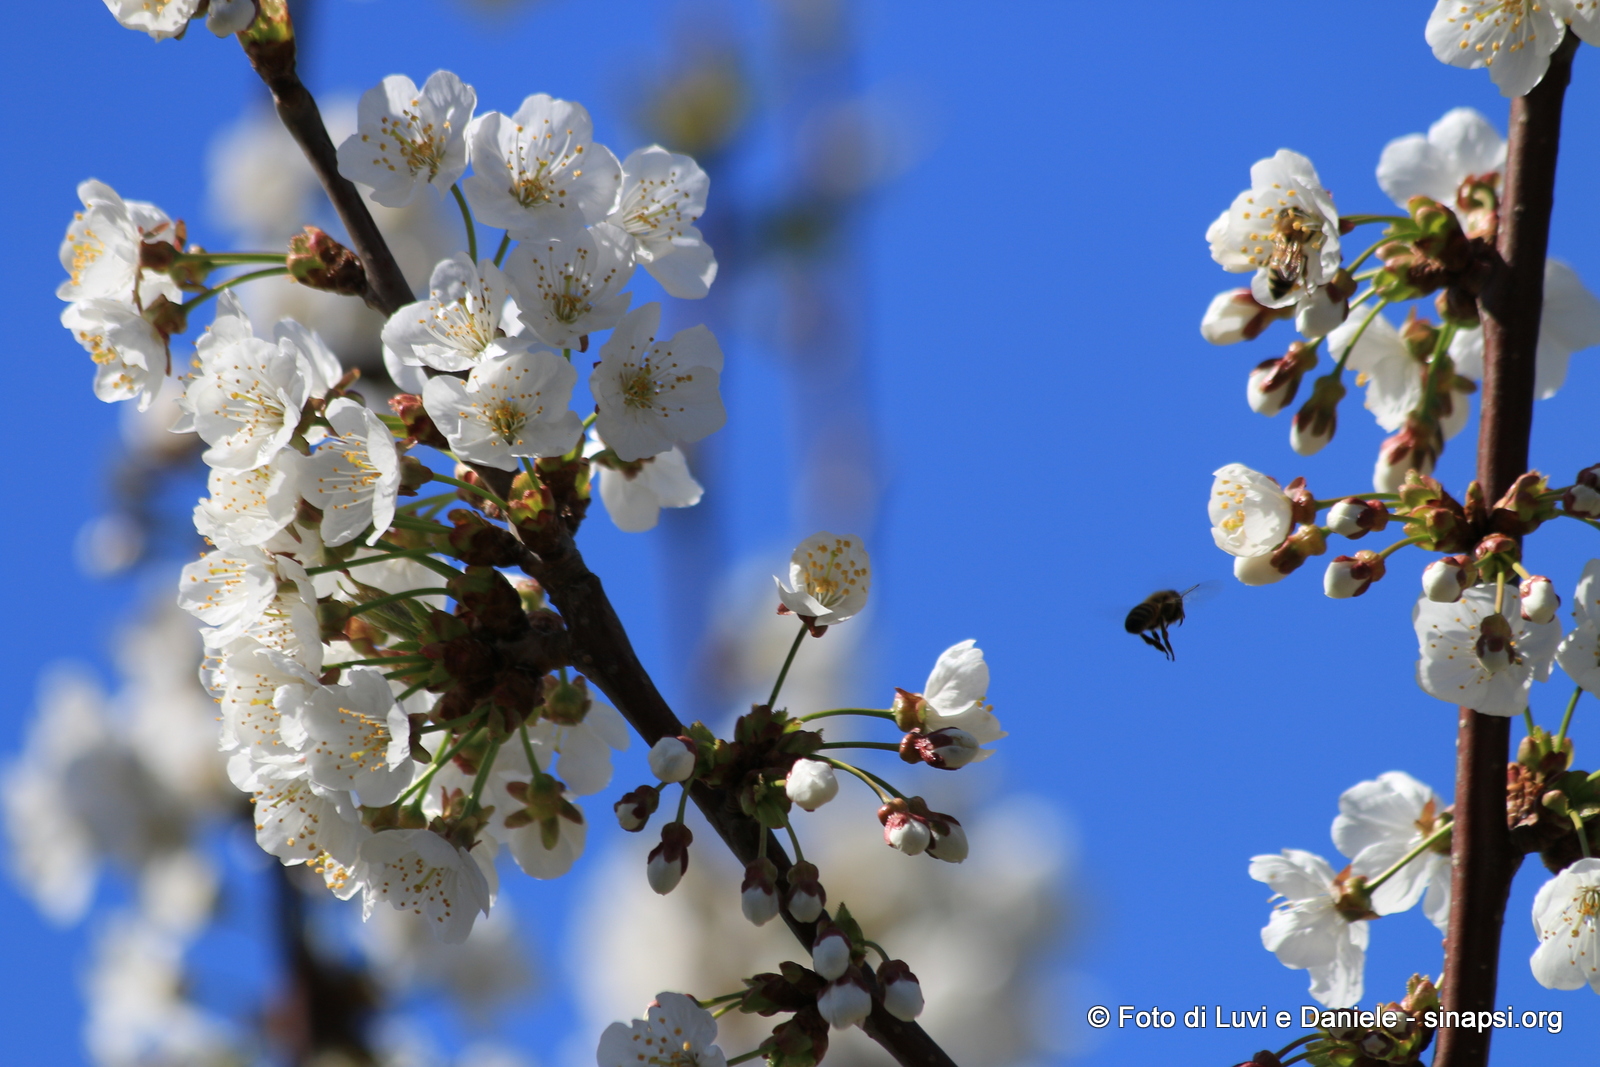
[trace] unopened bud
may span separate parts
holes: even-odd
[[[1327,529],[1351,539],[1357,539],[1372,531],[1381,531],[1387,526],[1390,515],[1385,505],[1380,501],[1350,497],[1336,503],[1329,511]]]
[[[902,730],[910,730],[922,727],[925,721],[926,699],[920,694],[912,693],[897,687],[895,698],[890,710],[898,727]]]
[[[1535,575],[1522,582],[1519,588],[1521,603],[1521,615],[1524,620],[1541,624],[1550,622],[1561,604],[1561,599],[1554,589],[1552,582],[1545,576]]]
[[[840,928],[830,923],[820,928],[812,948],[812,969],[824,979],[831,981],[843,975],[850,968],[852,949],[851,941]]]
[[[789,770],[785,784],[785,792],[789,799],[804,810],[812,811],[834,798],[838,791],[838,782],[832,765],[824,761],[803,758],[795,761]]]
[[[1331,442],[1336,430],[1338,404],[1347,392],[1339,377],[1331,374],[1321,378],[1316,382],[1311,396],[1297,413],[1291,426],[1290,443],[1296,453],[1305,456],[1313,455]]]
[[[662,737],[652,748],[648,755],[647,760],[651,773],[663,782],[672,783],[685,781],[694,773],[697,756],[697,748],[694,741],[684,736]]]
[[[1253,557],[1235,557],[1233,564],[1234,575],[1241,583],[1251,587],[1272,584],[1287,577],[1287,573],[1276,568],[1272,563],[1271,554]]]
[[[1475,652],[1484,669],[1492,675],[1519,661],[1514,648],[1512,632],[1508,622],[1503,615],[1497,613],[1484,617],[1479,626],[1480,635],[1475,643]]]
[[[1247,388],[1247,400],[1252,410],[1271,417],[1286,408],[1295,398],[1304,375],[1317,364],[1316,346],[1294,341],[1284,356],[1262,362],[1250,373]]]
[[[790,887],[787,904],[790,915],[798,922],[807,923],[817,921],[826,902],[826,893],[818,878],[817,868],[811,863],[802,861],[792,865],[787,873],[786,879]]]
[[[1295,322],[1296,328],[1304,337],[1321,338],[1331,332],[1344,322],[1348,315],[1348,298],[1353,289],[1353,280],[1348,288],[1336,281],[1307,293],[1296,306]],[[1344,279],[1350,279],[1348,272],[1341,270]]]
[[[290,278],[308,287],[341,294],[359,296],[364,294],[367,286],[364,265],[354,253],[317,227],[306,226],[303,233],[291,237],[286,264]]]
[[[1563,495],[1563,507],[1567,513],[1582,518],[1600,518],[1600,463],[1578,472],[1574,485]]]
[[[413,394],[402,393],[391,398],[388,403],[395,415],[401,420],[408,440],[440,449],[449,449],[448,439],[440,432],[425,409],[421,398]]]
[[[955,728],[944,728],[925,734],[920,730],[909,731],[900,742],[899,751],[902,760],[909,763],[923,762],[938,769],[956,770],[975,760],[980,752],[979,741],[969,732]]]
[[[916,855],[925,851],[931,841],[931,833],[925,821],[909,812],[906,800],[896,798],[879,808],[878,816],[884,827],[884,839],[888,845],[908,855]]]
[[[649,785],[645,785],[623,795],[613,807],[621,829],[628,832],[640,832],[659,805],[659,790]]]
[[[817,1008],[833,1029],[844,1029],[864,1021],[871,1012],[872,1002],[870,994],[857,975],[851,974],[830,983],[818,997]]]
[[[1424,594],[1431,602],[1452,603],[1458,601],[1464,591],[1477,583],[1478,578],[1476,566],[1467,555],[1454,555],[1430,562],[1422,573],[1422,586]]]
[[[746,919],[755,925],[762,926],[778,915],[778,897],[776,887],[777,870],[771,861],[762,857],[747,867],[741,887],[741,909]]]
[[[934,818],[930,819],[931,840],[926,851],[929,856],[942,861],[952,863],[962,863],[969,855],[969,844],[964,829],[959,822],[952,817],[934,812]]]
[[[1203,337],[1214,345],[1226,345],[1253,339],[1261,334],[1270,323],[1291,313],[1291,309],[1269,309],[1257,302],[1249,289],[1235,289],[1220,293],[1213,299],[1203,317],[1200,329]]]
[[[661,843],[649,853],[647,861],[647,879],[652,890],[663,896],[677,887],[688,867],[688,849],[692,839],[692,832],[683,823],[673,822],[663,826]]]
[[[1387,571],[1383,558],[1374,552],[1363,550],[1352,556],[1341,555],[1331,561],[1325,573],[1324,587],[1326,595],[1332,598],[1349,598],[1363,595],[1374,581],[1380,580]]]
[[[883,992],[882,998],[885,1009],[896,1018],[909,1022],[918,1017],[924,1009],[924,999],[919,982],[906,963],[900,960],[887,960],[877,969],[877,977]]]
[[[1510,579],[1515,573],[1515,567],[1520,559],[1520,547],[1512,537],[1501,534],[1491,534],[1482,538],[1474,548],[1474,559],[1481,577],[1484,581],[1494,581],[1503,575]]]
[[[1302,525],[1269,555],[1271,565],[1285,575],[1299,568],[1309,557],[1323,554],[1326,550],[1326,539],[1322,529],[1314,525]]]

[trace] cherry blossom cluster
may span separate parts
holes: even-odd
[[[1279,582],[1339,537],[1352,541],[1401,526],[1389,545],[1335,555],[1323,573],[1323,591],[1334,600],[1360,596],[1386,576],[1396,551],[1414,547],[1435,556],[1423,566],[1413,618],[1421,689],[1442,701],[1486,715],[1525,718],[1528,730],[1507,773],[1506,809],[1514,849],[1539,854],[1552,877],[1539,892],[1532,917],[1540,941],[1530,960],[1535,979],[1551,989],[1600,988],[1600,775],[1574,769],[1569,725],[1582,692],[1600,696],[1600,559],[1590,560],[1569,597],[1574,626],[1563,636],[1556,583],[1524,566],[1525,540],[1550,520],[1567,519],[1600,528],[1600,466],[1585,468],[1564,486],[1528,470],[1495,500],[1475,481],[1457,496],[1432,476],[1445,443],[1465,429],[1485,361],[1479,298],[1498,269],[1508,143],[1482,114],[1462,107],[1446,114],[1428,130],[1387,144],[1377,166],[1377,183],[1404,214],[1341,215],[1309,159],[1285,149],[1253,166],[1250,184],[1206,232],[1212,256],[1226,271],[1251,274],[1250,286],[1218,294],[1202,318],[1201,334],[1218,346],[1258,338],[1277,321],[1291,319],[1299,336],[1247,375],[1248,406],[1268,417],[1290,408],[1326,353],[1334,366],[1308,384],[1290,427],[1290,446],[1301,455],[1312,455],[1333,440],[1348,369],[1387,438],[1379,448],[1370,490],[1319,498],[1300,477],[1285,483],[1236,462],[1215,471],[1208,510],[1214,539],[1245,586]],[[1362,996],[1370,922],[1418,906],[1445,933],[1451,892],[1452,809],[1427,787],[1400,770],[1346,790],[1332,834],[1346,866],[1297,849],[1252,858],[1249,874],[1272,887],[1276,904],[1261,941],[1286,967],[1309,971],[1311,997],[1331,1008],[1353,1007]],[[1425,34],[1437,57],[1455,66],[1486,67],[1507,97],[1525,94],[1539,82],[1567,32],[1600,42],[1600,7],[1585,0],[1475,3],[1439,0]],[[1533,391],[1542,400],[1562,388],[1571,354],[1600,343],[1600,302],[1564,263],[1548,260]],[[1295,1057],[1318,1062],[1414,1063],[1433,1038],[1422,1014],[1439,1001],[1433,981],[1415,976],[1392,1026],[1316,1032]],[[1555,732],[1535,724],[1533,688],[1559,666],[1576,686]],[[1347,260],[1349,236],[1368,224],[1384,227],[1374,241]],[[1396,323],[1384,311],[1403,305],[1406,316]],[[1251,1062],[1274,1065],[1287,1050]]]

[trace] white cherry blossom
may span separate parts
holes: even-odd
[[[208,651],[221,657],[239,638],[248,637],[293,660],[313,675],[321,672],[323,649],[315,606],[314,585],[299,562],[286,555],[223,545],[215,555],[206,557],[223,580],[228,580],[224,569],[234,565],[233,560],[264,557],[270,562],[272,591],[264,600],[252,599],[249,610],[242,611],[226,623],[203,630],[201,636]],[[185,601],[185,592],[180,590],[180,605],[195,614],[195,608]],[[208,595],[210,591],[203,589],[187,594],[191,598]]]
[[[498,827],[496,832],[503,836],[507,846],[519,868],[530,877],[542,880],[558,878],[568,873],[585,850],[587,823],[558,818],[557,822],[558,836],[552,848],[546,848],[542,828],[539,823],[513,828]]]
[[[653,302],[625,315],[601,350],[601,360],[591,373],[590,388],[598,408],[596,431],[621,461],[630,462],[659,454],[680,443],[693,443],[720,429],[727,419],[719,389],[724,356],[714,336],[702,325],[685,330],[657,343],[661,306]]]
[[[363,844],[375,835],[353,817],[355,810],[349,800],[324,797],[314,792],[308,778],[270,781],[252,797],[257,845],[287,865],[311,863],[339,899],[349,899],[361,885],[350,873],[358,860]],[[351,813],[351,818],[341,813],[341,809]]]
[[[266,609],[276,592],[277,574],[273,557],[258,547],[218,547],[184,567],[180,576],[178,605],[206,625],[218,629],[238,629]]]
[[[239,637],[218,651],[216,666],[203,670],[204,681],[217,702],[221,731],[219,749],[228,754],[227,773],[234,786],[249,793],[265,788],[269,782],[304,777],[301,751],[307,737],[298,718],[284,718],[279,704],[290,688],[315,686],[315,678],[298,662],[250,637]]]
[[[517,307],[526,330],[535,339],[556,348],[579,348],[584,335],[615,327],[627,310],[633,294],[622,291],[632,276],[633,264],[624,233],[604,222],[588,228],[570,214],[562,213],[541,220],[507,257],[505,270],[517,290]]]
[[[633,238],[634,258],[674,297],[690,300],[706,296],[718,270],[713,252],[693,223],[705,212],[709,178],[692,158],[653,145],[635,150],[622,163],[622,183],[618,204],[607,220]]]
[[[1386,317],[1380,314],[1369,321],[1349,354],[1346,365],[1357,373],[1357,385],[1366,385],[1365,406],[1384,430],[1397,431],[1422,399],[1425,365],[1408,350],[1399,333]],[[1337,356],[1345,351],[1367,316],[1362,315],[1349,319],[1328,336],[1330,354]]]
[[[121,25],[127,28],[144,32],[157,41],[182,36],[199,5],[200,0],[105,0],[106,6]]]
[[[1286,849],[1279,855],[1259,855],[1251,858],[1249,877],[1267,883],[1282,900],[1277,903],[1268,924],[1261,930],[1263,945],[1287,967],[1310,971],[1310,995],[1327,1008],[1350,1008],[1360,1000],[1363,989],[1364,956],[1369,936],[1367,921],[1348,921],[1335,908],[1335,872],[1324,858],[1302,850]]]
[[[1564,672],[1577,684],[1593,695],[1600,696],[1600,560],[1590,560],[1585,567],[1574,595],[1573,612],[1575,628],[1563,638],[1557,652],[1557,660]]]
[[[299,501],[298,471],[302,457],[289,449],[279,453],[266,465],[243,471],[211,468],[207,482],[209,496],[198,503],[193,514],[196,531],[213,542],[226,542],[245,547],[260,546],[284,530],[294,519]]]
[[[1600,344],[1600,299],[1586,287],[1573,269],[1560,260],[1546,260],[1544,294],[1535,364],[1535,395],[1542,400],[1555,395],[1565,382],[1569,358],[1574,353]],[[1481,382],[1483,374],[1483,345],[1481,328],[1459,330],[1449,348],[1459,374]]]
[[[1237,557],[1268,556],[1290,534],[1292,526],[1292,503],[1276,481],[1241,464],[1233,463],[1216,470],[1208,508],[1215,544],[1222,550]]]
[[[614,1022],[602,1034],[596,1054],[598,1067],[641,1067],[645,1064],[671,1065],[675,1067],[725,1067],[726,1056],[714,1042],[717,1034],[717,1021],[691,997],[678,993],[662,992],[646,1007],[643,1018],[628,1023]]]
[[[1593,45],[1600,45],[1600,0],[1544,0],[1557,17],[1566,22],[1571,32],[1584,42]]]
[[[476,92],[451,72],[440,70],[431,75],[420,90],[408,76],[391,74],[361,96],[357,113],[357,130],[338,147],[338,170],[349,179],[372,187],[372,199],[386,207],[401,208],[414,203],[425,188],[440,196],[461,177],[467,166],[467,133],[476,103]]]
[[[1332,835],[1337,848],[1351,859],[1352,873],[1373,880],[1418,846],[1442,824],[1439,817],[1444,805],[1430,788],[1405,773],[1392,770],[1352,787],[1340,796],[1340,813],[1332,825]],[[1451,871],[1449,854],[1427,849],[1372,892],[1372,908],[1382,916],[1407,910],[1422,900],[1424,915],[1444,933],[1449,913]]]
[[[1448,65],[1470,69],[1487,67],[1493,81],[1505,97],[1522,96],[1539,83],[1548,67],[1550,55],[1560,43],[1565,29],[1549,0],[1438,0],[1426,26],[1425,37],[1437,59]]]
[[[1341,262],[1338,212],[1308,158],[1282,148],[1274,156],[1257,162],[1251,169],[1251,184],[1206,231],[1213,258],[1229,272],[1255,272],[1251,285],[1252,295],[1265,308],[1290,307],[1332,279]]]
[[[554,773],[574,795],[582,796],[600,792],[612,778],[611,751],[625,751],[630,743],[631,733],[620,713],[603,701],[593,699],[581,723],[558,724],[546,719],[527,725],[528,736],[541,770]]]
[[[869,558],[859,538],[849,535],[837,536],[823,530],[801,542],[791,556],[788,587],[774,575],[780,599],[785,607],[796,614],[813,620],[812,625],[820,627],[836,624],[851,618],[864,608],[870,591],[871,570]]]
[[[1413,134],[1390,141],[1384,148],[1377,167],[1377,181],[1398,207],[1405,209],[1413,196],[1425,196],[1455,210],[1457,191],[1467,178],[1501,174],[1505,164],[1506,142],[1489,120],[1472,108],[1461,107],[1451,110],[1430,126],[1427,134]]]
[[[349,542],[370,525],[373,531],[365,540],[370,545],[382,538],[394,516],[400,478],[398,453],[391,432],[372,412],[346,397],[330,403],[325,414],[337,435],[323,442],[301,466],[301,493],[305,500],[323,511],[322,536],[326,545],[335,546]]]
[[[1546,882],[1536,896],[1532,911],[1534,927],[1541,942],[1529,961],[1534,977],[1543,987],[1564,990],[1581,989],[1585,984],[1600,994],[1600,859],[1586,858],[1575,862]]]
[[[362,842],[352,874],[363,890],[363,917],[369,917],[380,902],[426,916],[439,939],[452,945],[465,941],[479,912],[487,916],[491,903],[489,884],[476,858],[427,829],[390,829],[371,835]]]
[[[468,133],[474,172],[461,186],[479,222],[508,231],[519,239],[548,215],[570,213],[581,223],[599,223],[614,211],[621,184],[621,166],[608,148],[594,141],[589,114],[581,105],[542,94],[528,96],[513,116],[491,111],[472,120]]]
[[[160,296],[179,303],[183,293],[168,275],[140,268],[141,245],[146,241],[177,241],[176,231],[169,217],[153,204],[141,201],[126,201],[107,184],[91,179],[80,183],[76,190],[84,210],[75,214],[59,249],[59,259],[69,278],[57,288],[57,296],[64,301],[111,299],[131,306],[148,307]]]
[[[333,686],[286,687],[285,716],[295,718],[306,739],[301,747],[309,779],[321,794],[355,793],[361,806],[378,807],[392,803],[411,782],[416,764],[411,758],[409,720],[380,671],[359,667],[349,670],[345,684]]]
[[[389,319],[381,334],[385,349],[406,366],[427,366],[446,371],[467,370],[476,364],[496,341],[508,297],[516,296],[511,282],[489,258],[474,265],[467,253],[457,253],[435,265],[429,283],[429,299],[404,306]]]
[[[1420,686],[1431,695],[1453,704],[1469,707],[1483,714],[1518,716],[1527,706],[1532,682],[1548,680],[1555,651],[1561,635],[1559,622],[1539,624],[1522,619],[1516,584],[1505,586],[1502,612],[1511,633],[1510,663],[1500,665],[1505,654],[1492,655],[1487,666],[1477,650],[1483,620],[1495,613],[1495,585],[1486,582],[1465,591],[1455,603],[1439,603],[1420,596],[1412,615],[1421,650],[1416,674]]]
[[[194,429],[210,447],[202,457],[210,466],[233,470],[247,470],[269,463],[292,437],[313,384],[313,371],[306,355],[293,340],[272,343],[253,336],[248,318],[231,290],[219,296],[217,314],[212,327],[196,346],[199,368],[179,402],[187,417],[175,429]]]
[[[509,337],[485,350],[483,361],[474,367],[466,382],[443,374],[428,381],[423,391],[424,407],[459,459],[515,471],[520,459],[561,455],[573,449],[583,434],[581,419],[569,406],[577,371],[557,352]]]
[[[922,694],[926,702],[924,720],[925,730],[956,729],[971,735],[979,745],[986,745],[1009,735],[1001,728],[992,706],[985,701],[990,679],[989,671],[981,649],[977,648],[972,638],[947,648],[938,658],[925,684]],[[980,748],[969,762],[981,761],[992,755],[993,749]]]
[[[65,308],[59,320],[88,353],[95,365],[94,391],[97,398],[108,403],[137,399],[139,411],[148,410],[164,380],[170,356],[167,343],[160,332],[131,305],[108,298],[93,298],[76,302]]]
[[[624,532],[644,532],[657,526],[661,509],[665,507],[677,508],[695,506],[703,496],[703,487],[692,477],[683,451],[675,446],[667,451],[632,463],[615,466],[602,462],[595,465],[600,498],[614,524]],[[605,450],[605,445],[598,435],[592,432],[584,454],[592,456]]]

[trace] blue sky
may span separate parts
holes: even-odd
[[[1249,856],[1295,846],[1334,856],[1327,831],[1344,787],[1401,768],[1450,795],[1455,711],[1415,688],[1409,609],[1421,556],[1397,555],[1386,580],[1358,601],[1325,600],[1315,565],[1271,588],[1240,589],[1208,534],[1203,505],[1213,469],[1234,460],[1287,479],[1303,473],[1321,498],[1364,490],[1381,433],[1351,395],[1334,444],[1307,460],[1287,449],[1287,420],[1255,417],[1242,398],[1245,372],[1289,341],[1283,326],[1248,348],[1214,349],[1196,327],[1210,296],[1234,284],[1206,255],[1204,228],[1245,184],[1250,163],[1285,146],[1309,155],[1345,213],[1387,210],[1371,174],[1383,145],[1467,104],[1504,128],[1506,105],[1486,76],[1437,64],[1421,38],[1429,4],[1370,0],[1331,7],[1246,0],[1223,6],[919,3],[860,3],[861,81],[907,108],[920,150],[914,165],[875,194],[858,240],[866,265],[871,412],[885,483],[874,540],[873,655],[863,684],[916,686],[940,648],[976,636],[994,668],[991,698],[1011,735],[995,762],[1007,783],[1043,799],[1076,829],[1078,930],[1061,965],[1081,978],[1059,1024],[1083,1041],[1082,1064],[1231,1063],[1276,1040],[1207,1031],[1087,1033],[1079,1020],[1087,1004],[1293,1008],[1305,1001],[1305,980],[1258,947],[1267,890],[1244,875]],[[13,208],[3,291],[14,371],[6,542],[15,605],[1,645],[0,753],[19,746],[40,664],[69,655],[94,661],[138,590],[82,578],[71,561],[72,537],[93,514],[117,413],[92,399],[87,361],[58,324],[56,247],[86,175],[204,225],[202,158],[209,136],[262,91],[233,45],[200,33],[158,46],[121,28],[94,2],[24,6],[11,16],[12,38],[40,60],[5,65],[6,200]],[[322,0],[308,80],[318,93],[358,92],[390,73],[452,68],[477,87],[481,106],[506,109],[536,90],[587,102],[603,142],[632,144],[619,112],[629,62],[661,43],[665,6],[636,0],[551,0],[507,19],[469,17],[442,0]],[[789,491],[788,478],[806,437],[773,414],[784,379],[755,337],[724,337],[730,369],[727,480],[733,554],[778,562],[826,517]],[[0,885],[0,938],[13,962],[0,982],[16,1062],[81,1063],[76,977],[87,953],[84,931],[50,929],[9,886]],[[1593,50],[1581,50],[1569,99],[1551,251],[1600,289],[1600,99]],[[1566,1009],[1566,1032],[1497,1034],[1502,1064],[1537,1063],[1600,1040],[1592,994],[1543,991],[1528,975],[1529,905],[1542,873],[1527,864],[1508,908],[1501,1000],[1522,1009]],[[661,639],[660,581],[615,580],[654,572],[654,547],[593,523],[584,547],[670,689],[684,684]],[[1592,406],[1600,381],[1600,351],[1576,356],[1564,391],[1536,409],[1534,464],[1558,480],[1595,461]],[[1169,664],[1120,629],[1120,614],[1153,589],[1211,579],[1225,585],[1175,636],[1178,660]],[[1438,971],[1438,936],[1416,912],[1374,924],[1367,997],[1398,998],[1411,971]],[[1594,531],[1556,523],[1531,542],[1529,564],[1568,590],[1597,547]],[[559,1002],[513,1029],[536,1049],[554,1049]],[[1599,708],[1581,703],[1575,730],[1579,766],[1593,766]],[[1445,454],[1440,477],[1459,492],[1472,469],[1465,435]],[[1571,691],[1561,682],[1535,697],[1535,714],[1548,724]],[[731,24],[760,50],[765,20],[733,6]],[[749,172],[727,176],[746,195],[768,179],[758,151]],[[539,906],[564,907],[565,890],[540,888]]]

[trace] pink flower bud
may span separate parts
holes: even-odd
[[[1546,576],[1535,575],[1522,582],[1519,588],[1521,600],[1521,615],[1524,620],[1543,624],[1551,621],[1560,605],[1561,599],[1554,589],[1550,580]]]
[[[812,969],[825,979],[830,981],[838,978],[848,970],[851,962],[851,943],[842,930],[830,923],[820,930],[812,949]]]
[[[1424,594],[1431,602],[1452,603],[1458,601],[1465,590],[1477,582],[1476,568],[1466,555],[1455,555],[1433,561],[1422,572],[1422,586]]]
[[[904,811],[892,811],[886,817],[879,810],[884,827],[884,837],[887,844],[908,855],[917,855],[926,850],[931,841],[931,834],[925,822]]]
[[[883,992],[882,998],[885,1009],[896,1018],[909,1022],[918,1017],[924,1008],[924,999],[919,983],[907,964],[899,960],[887,960],[877,969],[877,977]]]
[[[785,784],[785,792],[789,799],[804,810],[812,811],[834,798],[838,791],[838,782],[832,766],[825,761],[801,758],[795,761],[788,773]]]
[[[692,840],[692,834],[688,827],[681,823],[673,822],[662,827],[662,842],[649,853],[647,861],[647,879],[651,888],[659,894],[665,895],[677,887],[688,866],[688,847]]]
[[[852,974],[831,982],[818,997],[817,1006],[819,1012],[833,1029],[843,1029],[864,1021],[871,1012],[872,1004],[871,996],[857,975]]]
[[[761,858],[747,867],[741,890],[741,908],[744,915],[753,925],[762,926],[778,915],[778,898],[775,884],[777,875],[776,868],[769,859]]]
[[[1332,598],[1348,598],[1363,595],[1373,582],[1382,578],[1386,571],[1384,560],[1374,552],[1364,550],[1353,556],[1340,555],[1331,561],[1325,573],[1324,587],[1326,595]]]
[[[648,764],[652,774],[664,782],[674,783],[686,780],[694,773],[697,751],[695,743],[687,737],[662,737],[652,748],[648,755]]]

